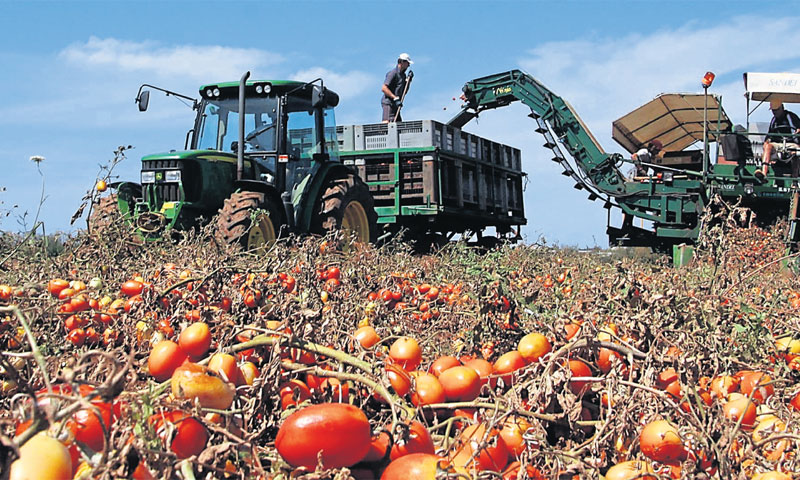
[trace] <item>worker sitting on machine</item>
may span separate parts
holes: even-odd
[[[645,163],[651,163],[656,158],[663,148],[663,144],[658,140],[656,139],[647,144],[646,148],[642,148],[632,155],[632,161],[635,166],[635,171],[634,173],[635,177],[639,177],[648,176],[648,167],[642,164]]]
[[[795,134],[800,133],[800,118],[794,113],[785,109],[781,100],[774,99],[769,102],[773,114],[773,118],[769,126],[768,135],[765,139],[762,158],[762,169],[755,172],[757,178],[763,181],[766,177],[769,165],[776,160],[789,161],[796,158],[796,153],[800,148],[800,142]],[[793,161],[792,176],[797,176],[797,168]]]

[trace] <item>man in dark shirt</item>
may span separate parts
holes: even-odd
[[[383,123],[394,121],[398,110],[402,105],[402,95],[407,82],[406,71],[409,67],[413,63],[407,53],[403,53],[398,56],[397,66],[387,73],[381,89],[383,94],[381,102],[383,114],[382,119]],[[403,121],[398,114],[396,121]]]
[[[765,140],[762,161],[762,170],[757,171],[755,174],[758,179],[765,179],[768,169],[768,165],[772,162],[774,156],[776,160],[778,152],[792,151],[797,151],[800,147],[796,134],[800,133],[800,118],[794,113],[785,109],[782,102],[773,98],[770,103],[770,107],[773,113],[773,118],[770,123],[768,134]],[[769,134],[785,134],[790,136],[771,135]]]

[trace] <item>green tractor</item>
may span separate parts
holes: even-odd
[[[323,233],[342,229],[356,242],[374,242],[377,238],[377,217],[369,188],[354,171],[342,164],[339,158],[334,109],[339,101],[338,95],[324,86],[321,78],[307,83],[292,81],[251,81],[247,71],[239,81],[201,86],[199,100],[147,84],[141,86],[136,99],[140,112],[147,109],[151,89],[191,101],[196,114],[193,128],[187,134],[184,149],[142,157],[141,183],[123,182],[112,184],[117,193],[104,198],[96,209],[100,217],[109,209],[116,209],[135,227],[137,234],[146,241],[161,238],[166,232],[191,229],[213,219],[218,237],[230,244],[238,244],[247,249],[259,248],[288,233]]]

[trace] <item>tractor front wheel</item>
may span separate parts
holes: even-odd
[[[226,199],[217,219],[217,230],[220,239],[228,244],[238,244],[247,250],[253,250],[269,246],[275,242],[280,234],[280,230],[284,223],[282,213],[278,206],[263,193],[257,192],[236,192]]]
[[[377,239],[377,215],[374,209],[374,201],[367,185],[357,176],[349,173],[346,177],[334,179],[325,187],[312,222],[312,232],[322,234],[341,229],[356,242],[367,243],[374,243]]]

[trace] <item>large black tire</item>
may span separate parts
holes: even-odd
[[[120,222],[121,216],[118,206],[118,195],[115,193],[100,198],[98,202],[92,205],[92,210],[89,217],[88,222],[90,233],[95,234],[101,233],[106,230],[114,224]]]
[[[374,201],[368,187],[361,178],[353,174],[349,174],[345,177],[332,179],[324,189],[312,220],[312,232],[324,235],[332,231],[344,230],[354,236],[355,242],[370,243],[375,243],[378,237],[377,214],[374,208]]]
[[[281,209],[263,193],[257,192],[238,192],[231,195],[225,202],[217,218],[217,233],[220,239],[228,244],[238,244],[247,250],[252,250],[267,247],[276,241],[280,235],[282,227],[285,223]]]

